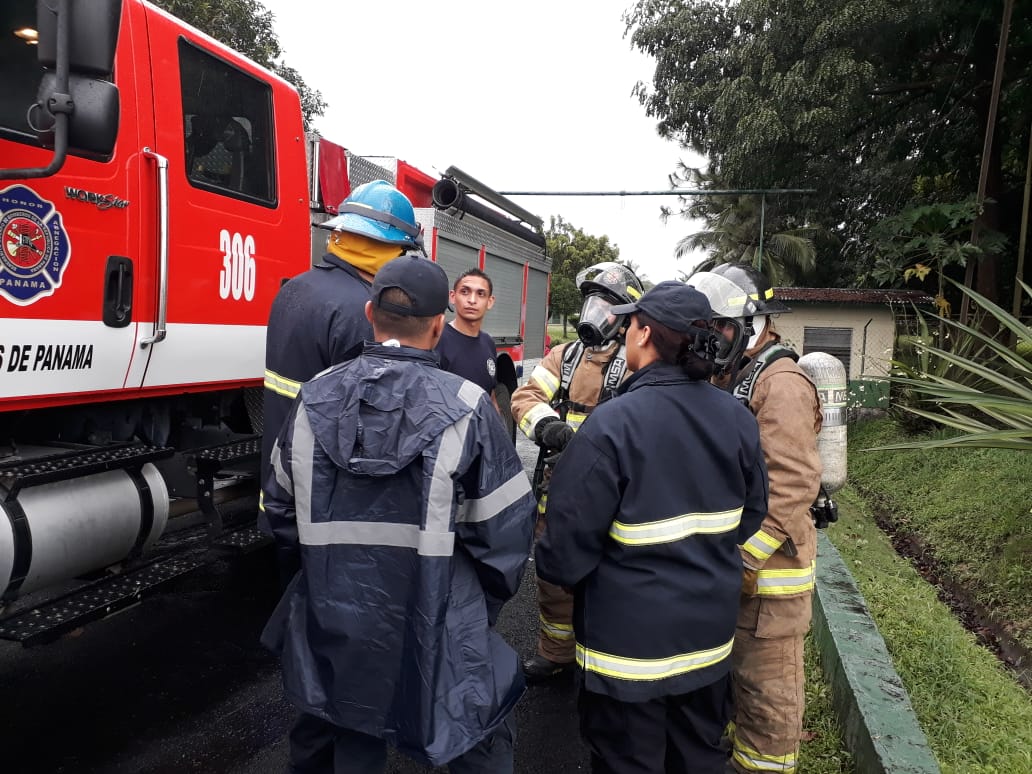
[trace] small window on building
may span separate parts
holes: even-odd
[[[813,352],[825,352],[839,359],[844,365],[847,377],[850,373],[850,362],[851,358],[853,329],[849,328],[829,327],[813,327],[805,326],[804,331],[803,355]]]
[[[226,195],[270,205],[275,204],[274,147],[272,140],[272,93],[268,84],[205,52],[184,38],[179,43],[181,82],[183,98],[186,175],[193,186]]]

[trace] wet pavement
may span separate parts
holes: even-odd
[[[270,550],[200,569],[142,604],[45,645],[29,649],[0,641],[0,770],[6,774],[178,774],[185,771],[245,774],[285,771],[287,751],[284,735],[294,716],[293,708],[282,699],[277,661],[256,642],[260,631],[277,598],[276,575]],[[555,684],[531,688],[517,707],[516,771],[523,774],[588,771],[587,754],[578,737],[574,678],[568,675]],[[517,597],[505,607],[498,629],[521,655],[534,652],[537,618],[532,562]],[[387,771],[394,774],[431,771],[392,753]],[[536,457],[536,447],[521,438],[517,448],[531,471]]]

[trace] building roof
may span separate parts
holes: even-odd
[[[898,303],[907,304],[930,305],[934,303],[933,297],[922,291],[909,290],[834,288],[775,287],[774,292],[776,299],[788,302],[807,302],[861,304],[887,304]]]

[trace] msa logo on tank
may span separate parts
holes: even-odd
[[[54,204],[41,198],[33,190],[21,185],[16,185],[0,191],[0,295],[20,306],[29,305],[44,297],[52,295],[59,286],[71,254],[71,246],[59,213]]]

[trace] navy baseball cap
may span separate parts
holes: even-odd
[[[406,254],[387,262],[375,275],[371,289],[371,299],[375,307],[404,316],[429,317],[444,313],[449,308],[449,283],[446,273],[438,264],[416,255]],[[411,299],[411,306],[405,306],[381,300],[382,292],[391,288],[399,288]]]
[[[693,327],[693,323],[698,320],[709,321],[712,317],[712,309],[706,296],[691,286],[678,281],[671,280],[659,283],[649,290],[639,299],[632,303],[613,307],[609,310],[612,315],[621,315],[642,312],[657,322],[675,331],[686,333]]]

